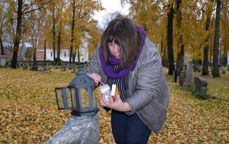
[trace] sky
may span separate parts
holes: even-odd
[[[108,13],[112,13],[118,11],[122,14],[126,15],[127,14],[128,14],[129,5],[126,5],[122,8],[120,1],[121,0],[101,0],[102,4],[102,5],[105,9],[105,10],[97,12],[97,11],[95,12],[94,19],[98,20],[98,25],[99,27],[103,27],[103,19]]]

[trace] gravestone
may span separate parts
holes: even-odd
[[[179,82],[180,86],[182,86],[183,87],[185,82],[186,76],[186,71],[181,71],[180,74],[180,78]]]
[[[25,64],[23,64],[23,70],[27,70],[28,68],[29,67]]]
[[[195,88],[195,92],[200,94],[200,97],[203,99],[207,99],[208,98],[207,91],[207,84],[208,84],[207,80],[202,77],[199,77],[195,76],[194,78]]]
[[[39,70],[39,72],[44,72],[44,68],[42,66]]]
[[[177,71],[173,71],[173,82],[176,83],[177,81]]]
[[[48,71],[48,67],[47,69],[46,64],[42,64],[44,65],[38,70],[41,72],[43,72]]]
[[[226,74],[226,72],[224,66],[222,66],[222,74]]]
[[[73,69],[72,73],[76,73],[76,65],[74,63],[73,68]]]
[[[186,78],[185,83],[186,81],[187,86],[190,85],[191,85],[192,81],[192,62],[190,59],[187,64]]]
[[[49,69],[45,67],[41,67],[39,70],[39,72],[44,72],[48,70]]]
[[[63,65],[63,67],[62,71],[66,71],[66,65]]]
[[[68,68],[69,66],[69,70],[72,70],[72,64],[69,64]]]
[[[5,55],[0,55],[0,66],[6,66],[6,64],[7,56]]]
[[[58,65],[56,65],[56,69],[58,69]]]

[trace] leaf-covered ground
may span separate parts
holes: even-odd
[[[52,72],[39,72],[27,71],[20,69],[0,68],[0,143],[42,143],[48,140],[52,135],[56,133],[70,116],[70,111],[57,111],[54,89],[56,87],[66,86],[75,75],[75,74],[68,71],[53,70]],[[205,76],[209,83],[208,86],[208,93],[211,99],[203,100],[197,98],[192,93],[192,89],[185,90],[176,83],[172,83],[172,76],[167,76],[171,92],[168,113],[165,124],[159,135],[157,136],[152,133],[150,137],[149,143],[200,143],[229,143],[229,71],[227,74],[215,79],[210,76]],[[101,111],[99,112],[100,118],[100,143],[104,143],[113,144],[114,142],[112,135],[110,121],[110,113],[106,113],[99,104]],[[97,98],[99,98],[100,93],[96,89]],[[201,74],[195,73],[196,76]]]

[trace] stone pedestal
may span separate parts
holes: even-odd
[[[99,144],[99,116],[97,112],[95,115],[91,116],[83,116],[79,117],[75,116],[71,116],[59,131],[46,142],[45,144]]]
[[[5,55],[0,55],[0,66],[6,66],[6,64],[7,56]]]

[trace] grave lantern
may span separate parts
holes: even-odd
[[[82,68],[79,68],[79,70],[76,74],[77,76],[71,81],[67,87],[59,87],[55,88],[56,96],[56,100],[58,108],[59,109],[61,110],[72,109],[72,113],[70,114],[77,116],[88,115],[92,115],[98,112],[99,109],[97,107],[96,97],[94,89],[95,89],[95,84],[94,80],[87,75],[83,70]]]

